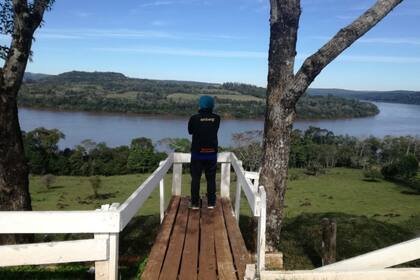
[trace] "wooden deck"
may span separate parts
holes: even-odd
[[[159,232],[149,255],[148,262],[141,278],[146,280],[165,279],[174,279],[188,280],[198,279],[202,280],[225,279],[244,279],[246,264],[250,264],[250,257],[233,213],[230,200],[218,198],[216,209],[207,209],[207,203],[203,198],[201,210],[192,210],[188,208],[189,199],[185,197],[173,196],[170,202]]]

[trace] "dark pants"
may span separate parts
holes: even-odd
[[[214,205],[216,201],[216,178],[217,160],[198,160],[192,159],[191,162],[190,168],[192,180],[191,183],[191,201],[193,205],[198,205],[200,197],[199,195],[200,187],[200,182],[202,173],[204,170],[207,183],[207,197],[209,205]]]

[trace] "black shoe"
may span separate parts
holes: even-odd
[[[215,203],[210,203],[212,204],[208,204],[208,209],[213,209],[217,206],[216,205]]]
[[[190,201],[189,208],[193,210],[197,210],[200,209],[199,205],[198,204],[194,204],[191,202]]]

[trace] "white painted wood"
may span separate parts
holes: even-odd
[[[174,163],[173,166],[173,170],[172,189],[172,195],[179,196],[181,195],[182,185],[182,163]]]
[[[112,280],[118,280],[118,267],[119,247],[119,234],[117,233],[111,233],[109,236],[109,261],[108,259],[109,265],[109,279]]]
[[[11,233],[95,233],[116,232],[120,232],[120,215],[118,211],[0,211],[0,234]]]
[[[380,269],[389,267],[404,263],[418,259],[420,259],[420,237],[388,247],[374,251],[352,258],[338,262],[318,268],[316,271],[358,270],[367,269],[373,270],[374,269]]]
[[[260,275],[260,280],[415,280],[420,279],[420,269],[416,268],[412,269],[408,268],[402,269],[394,269],[372,270],[339,271],[262,271]]]
[[[164,180],[163,178],[160,182],[159,186],[160,208],[160,220],[161,224],[164,218],[165,212],[164,206],[165,202],[164,198],[165,194],[164,189]],[[161,166],[165,163],[161,162],[160,162],[159,166]]]
[[[244,278],[244,280],[252,280],[256,279],[256,268],[255,264],[247,264],[246,267]]]
[[[230,180],[231,164],[229,163],[222,163],[221,166],[221,197],[225,198],[229,198],[230,196]]]
[[[109,245],[108,256],[107,260],[95,262],[95,279],[106,280],[118,280],[118,264],[119,242],[119,233],[111,233],[109,234],[95,234],[95,240],[107,240]],[[103,205],[100,209],[104,209],[108,208],[108,211],[114,211],[119,207],[119,203],[113,203],[111,206],[107,205]]]
[[[235,199],[235,213],[236,221],[239,225],[240,212],[240,208],[241,192],[241,185],[239,180],[237,180],[236,192]]]
[[[241,191],[241,185],[237,175],[236,195],[235,196],[235,215],[237,223],[239,224],[240,213],[240,209]],[[238,163],[242,168],[242,162],[240,161]]]
[[[136,214],[143,204],[147,199],[163,178],[170,168],[172,164],[172,158],[168,157],[161,166],[152,173],[141,185],[119,208],[121,215],[121,226],[121,231]]]
[[[85,239],[86,240],[68,241],[28,244],[16,245],[6,245],[0,246],[0,267],[24,265],[35,265],[61,263],[78,262],[101,260],[106,260],[108,256],[108,244],[107,240]]]
[[[252,180],[259,179],[259,172],[245,171],[245,176],[250,179]]]
[[[173,156],[173,162],[176,163],[190,163],[191,159],[191,154],[187,153],[174,153]],[[217,159],[218,163],[228,163],[230,162],[231,154],[230,152],[220,152],[222,153],[218,153],[218,157]]]
[[[237,176],[237,180],[240,181],[241,186],[244,192],[250,207],[252,211],[254,216],[258,216],[258,210],[256,206],[257,200],[256,198],[258,194],[253,185],[249,179],[245,177],[245,172],[242,167],[239,163],[239,161],[236,156],[232,153],[231,156],[231,163],[234,170]]]
[[[95,234],[94,237],[95,240],[104,240],[106,241],[108,245],[107,252],[107,257],[105,260],[101,260],[95,261],[95,280],[109,280],[110,275],[109,274],[109,251],[110,253],[109,246],[110,234],[104,233],[106,234]]]
[[[260,208],[258,222],[257,245],[257,271],[258,273],[265,270],[265,254],[266,232],[266,193],[263,186],[260,186],[259,189],[260,200],[259,203]]]

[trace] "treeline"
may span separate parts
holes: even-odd
[[[401,180],[408,183],[418,184],[420,179],[416,177],[418,170],[418,164],[420,160],[420,139],[415,137],[409,136],[394,137],[388,136],[383,138],[371,137],[364,139],[360,139],[350,136],[336,136],[333,132],[315,127],[310,127],[306,131],[294,130],[291,137],[291,146],[289,166],[293,168],[305,168],[308,174],[315,175],[327,168],[340,167],[358,168],[363,169],[366,179],[375,179],[382,176],[388,179],[392,179]],[[250,131],[250,132],[235,134],[234,139],[236,146],[234,150],[244,163],[245,168],[253,170],[257,170],[261,164],[261,155],[262,151],[261,142],[261,131]]]
[[[237,83],[212,84],[208,83],[135,79],[129,78],[120,73],[84,72],[78,72],[74,71],[54,76],[43,77],[31,80],[29,77],[22,87],[18,99],[19,105],[38,108],[51,108],[57,110],[72,110],[153,114],[165,114],[186,116],[196,113],[198,96],[205,94],[214,96],[216,100],[216,111],[226,118],[260,118],[264,116],[265,108],[265,88]],[[325,118],[329,119],[373,116],[380,112],[374,104],[330,96],[313,96],[307,95],[300,100],[297,106],[298,118],[303,119]]]
[[[367,179],[375,179],[382,176],[388,179],[401,180],[410,183],[418,184],[417,174],[420,157],[420,139],[411,136],[393,137],[389,136],[382,138],[371,137],[364,139],[348,136],[338,136],[330,131],[311,126],[306,131],[294,130],[292,134],[289,166],[293,168],[304,168],[308,174],[315,175],[328,168],[339,167],[346,167],[363,169]],[[58,142],[66,136],[57,129],[49,130],[42,127],[23,134],[26,155],[29,165],[31,174],[77,175],[81,176],[104,175],[119,175],[133,173],[150,173],[158,167],[159,162],[167,157],[167,153],[158,151],[154,146],[159,146],[165,150],[180,152],[189,152],[191,143],[188,139],[167,138],[153,144],[149,138],[134,138],[129,146],[109,147],[104,143],[96,143],[90,140],[83,141],[74,148],[58,149]],[[236,153],[243,162],[245,169],[257,171],[261,165],[262,148],[261,143],[262,131],[250,131],[233,135],[234,147],[226,148],[221,147],[220,150],[228,149]]]
[[[348,98],[353,99],[366,100],[380,102],[396,103],[409,104],[415,104],[420,105],[420,91],[408,91],[404,90],[392,91],[361,91],[341,90],[319,89],[310,89],[309,92],[312,95],[325,96],[330,95],[338,97]]]
[[[156,151],[154,146],[151,140],[147,138],[139,138],[133,139],[130,146],[121,146],[113,148],[109,147],[104,143],[96,143],[90,140],[83,141],[73,149],[67,148],[61,151],[58,147],[58,142],[66,136],[57,129],[50,130],[43,128],[38,128],[34,130],[23,134],[25,152],[31,173],[41,175],[49,174],[60,175],[90,176],[95,175],[119,175],[133,173],[148,173],[157,168],[160,161],[166,158],[167,154]]]

